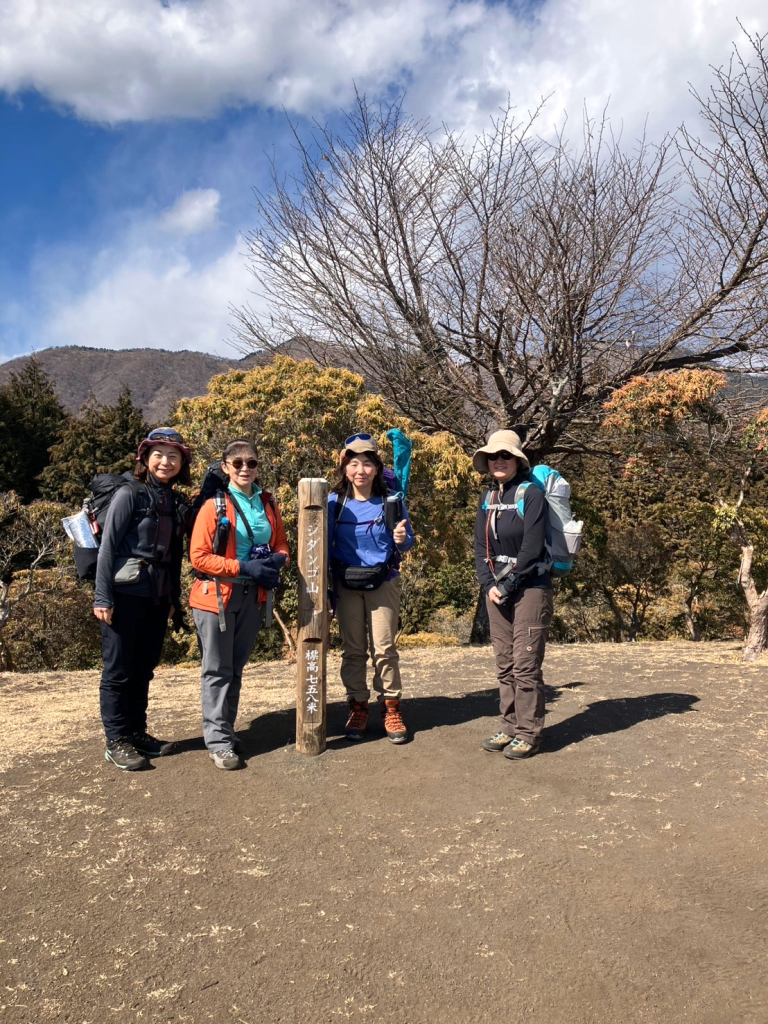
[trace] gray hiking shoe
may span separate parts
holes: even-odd
[[[482,741],[482,746],[484,750],[492,752],[498,752],[502,751],[513,742],[514,738],[498,731],[496,734]]]
[[[209,756],[213,761],[215,766],[220,769],[227,770],[236,770],[244,767],[244,763],[240,757],[233,748],[226,748],[221,750],[209,751]]]
[[[515,738],[504,751],[504,757],[511,759],[520,759],[532,757],[539,752],[539,744],[531,744],[524,740]]]
[[[127,771],[137,771],[149,767],[149,760],[135,748],[130,739],[126,737],[121,737],[115,740],[107,740],[105,752],[105,760],[111,762],[119,769]]]

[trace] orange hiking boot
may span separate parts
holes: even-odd
[[[363,740],[368,723],[369,716],[368,701],[360,702],[352,700],[349,703],[350,712],[345,727],[345,735],[347,740],[354,741]]]
[[[400,700],[394,699],[381,702],[382,722],[388,738],[394,743],[399,744],[405,743],[408,737],[407,730],[403,720],[400,708]]]

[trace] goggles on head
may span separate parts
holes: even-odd
[[[184,446],[184,439],[180,433],[171,428],[161,427],[153,430],[148,434],[146,440],[151,442],[170,443]]]
[[[344,443],[346,447],[358,440],[366,442],[374,440],[370,433],[356,433],[346,438]]]
[[[187,463],[191,463],[191,452],[184,442],[182,435],[177,431],[172,428],[165,427],[161,427],[152,430],[145,439],[141,441],[137,454],[137,462],[141,460],[144,453],[154,445],[165,444],[173,446],[180,449]]]

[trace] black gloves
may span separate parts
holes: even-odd
[[[275,556],[270,556],[266,559],[255,559],[243,562],[239,562],[239,569],[240,575],[248,577],[265,589],[270,590],[276,588],[280,582],[280,577],[279,570],[270,564],[270,558]]]
[[[183,608],[175,604],[171,620],[173,629],[175,631],[188,630],[189,626],[185,618]]]
[[[262,560],[263,564],[268,565],[278,570],[282,569],[287,562],[288,556],[282,553],[273,552],[266,558]]]

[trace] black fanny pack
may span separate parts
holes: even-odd
[[[350,590],[357,591],[368,591],[378,589],[385,581],[390,571],[391,566],[389,562],[370,567],[366,566],[345,565],[341,563],[335,563],[336,576],[341,585]]]

